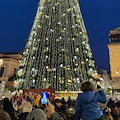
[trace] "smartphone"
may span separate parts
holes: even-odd
[[[14,109],[16,106],[15,102],[13,105]]]
[[[41,104],[47,104],[47,92],[41,92]]]
[[[103,115],[103,111],[101,111],[101,115]]]

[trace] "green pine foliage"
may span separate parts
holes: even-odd
[[[81,82],[88,80],[94,81],[94,74],[95,70],[94,61],[92,57],[92,52],[90,48],[89,43],[88,36],[85,28],[84,23],[80,9],[79,4],[77,0],[40,0],[40,3],[38,4],[38,8],[36,16],[29,36],[24,49],[22,52],[23,57],[20,61],[20,67],[18,71],[19,78],[17,84],[18,89],[35,88],[47,88],[54,87],[56,90],[61,91],[67,90],[72,91],[76,91],[80,89],[80,86]]]

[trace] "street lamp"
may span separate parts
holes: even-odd
[[[3,59],[0,59],[0,68],[3,63]]]

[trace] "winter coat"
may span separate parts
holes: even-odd
[[[63,120],[63,118],[56,112],[51,115],[51,120]]]
[[[13,120],[17,119],[15,118],[14,109],[12,104],[11,101],[10,102],[8,98],[4,98],[3,103],[3,110],[9,114],[12,120]]]
[[[100,91],[97,93],[96,93],[93,91],[88,91],[81,93],[79,93],[77,98],[75,112],[76,120],[80,120],[81,116],[83,117],[83,120],[92,120],[99,119],[101,116],[101,112],[97,102],[104,103],[106,103],[106,96],[104,92],[105,91],[100,90],[102,91]]]
[[[55,103],[55,110],[56,112],[60,112],[64,113],[65,111],[61,108],[63,107],[58,107]]]
[[[29,113],[30,112],[24,112],[26,113],[22,113],[18,115],[18,117],[19,119],[17,120],[26,120],[27,116]]]

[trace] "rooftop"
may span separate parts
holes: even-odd
[[[1,54],[7,55],[14,54],[21,54],[18,52],[2,52]]]
[[[120,38],[120,27],[116,28],[110,31],[109,38]]]

